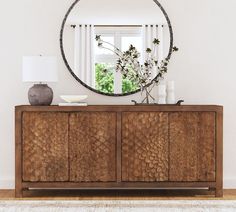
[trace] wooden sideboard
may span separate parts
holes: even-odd
[[[16,197],[22,197],[24,190],[37,188],[88,189],[143,189],[174,188],[202,188],[214,190],[217,197],[221,197],[223,193],[222,185],[223,175],[223,107],[219,106],[99,106],[77,107],[65,107],[53,106],[47,107],[17,106],[15,111],[16,137]]]

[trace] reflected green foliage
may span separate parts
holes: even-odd
[[[122,91],[123,93],[127,93],[131,92],[136,91],[140,88],[139,87],[137,83],[137,82],[131,80],[127,78],[123,77],[122,86]]]
[[[108,66],[110,65],[102,64],[96,64],[95,68],[96,70],[96,90],[97,90],[101,92],[108,93],[114,93],[114,76],[112,72],[113,71],[109,69],[112,68]]]
[[[96,89],[99,91],[106,93],[113,94],[114,92],[114,77],[113,72],[114,74],[115,69],[112,65],[101,63],[100,64],[96,64]],[[122,93],[127,93],[135,91],[139,89],[139,88],[138,84],[136,80],[131,80],[127,77],[124,77],[123,75],[122,86]]]

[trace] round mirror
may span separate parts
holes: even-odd
[[[113,0],[100,0],[95,2],[94,0],[76,0],[69,9],[63,21],[60,40],[61,50],[63,58],[68,69],[76,80],[89,89],[97,93],[112,96],[123,96],[132,94],[141,90],[136,80],[123,74],[116,69],[119,58],[119,52],[128,52],[131,47],[135,47],[138,53],[138,60],[140,64],[144,64],[147,57],[147,49],[151,49],[157,61],[161,61],[165,59],[169,59],[171,55],[173,44],[173,36],[171,24],[166,12],[157,0],[121,0],[117,1]],[[153,69],[153,79],[158,74],[158,70]],[[154,40],[158,41],[158,46],[156,46]]]

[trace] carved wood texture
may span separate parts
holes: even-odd
[[[214,182],[216,179],[216,154],[215,150],[216,134],[216,116],[214,112],[122,112],[122,149],[117,151],[116,146],[117,139],[116,124],[116,112],[84,112],[74,113],[52,112],[24,112],[22,124],[23,158],[23,181],[36,182],[58,182],[62,181],[81,182],[113,182],[117,181],[116,164],[117,153],[121,154],[122,166],[121,164],[122,181],[127,182],[157,182],[161,181],[184,182]]]
[[[170,129],[169,128],[170,136],[170,181],[215,181],[215,172],[216,170],[215,163],[215,112],[181,112],[179,113],[170,113],[169,117]]]
[[[168,113],[150,112],[133,112],[129,113],[123,113],[122,120],[122,181],[143,181],[147,182],[164,181],[168,181]]]
[[[116,113],[102,112],[84,112],[80,113],[72,113],[69,120],[70,126],[69,144],[70,148],[70,181],[79,182],[105,182],[116,181]]]
[[[51,182],[52,181],[68,181],[69,177],[68,174],[68,116],[66,113],[28,112],[23,112],[23,129],[22,133],[23,141],[23,180],[32,182],[43,181]]]

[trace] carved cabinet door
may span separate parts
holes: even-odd
[[[45,182],[68,181],[69,178],[68,173],[68,114],[64,113],[40,112],[23,112],[22,135],[22,142],[23,170],[23,181],[34,182]]]
[[[211,181],[215,181],[215,177],[216,169],[215,165],[216,155],[215,151],[216,145],[215,146],[216,138],[216,121],[215,123],[216,116],[214,112],[179,112],[177,113],[170,113],[169,117],[170,149],[170,177],[169,175],[170,181],[195,182],[201,181],[206,182]]]
[[[122,182],[149,182],[168,181],[168,173],[169,169],[168,167],[169,159],[168,150],[169,146],[168,137],[168,113],[156,112],[126,112],[122,114]]]
[[[75,182],[116,182],[116,113],[110,112],[81,112],[77,113],[70,113],[69,124],[70,128],[69,135],[69,150],[70,172],[70,181]]]

